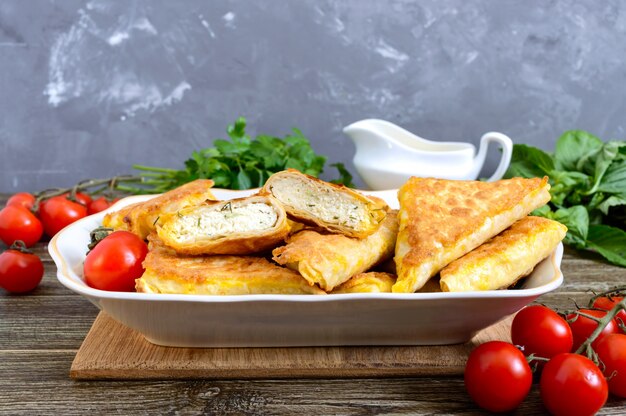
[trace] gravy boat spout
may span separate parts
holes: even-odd
[[[411,176],[464,180],[476,179],[484,163],[489,142],[494,141],[500,144],[503,150],[503,155],[500,164],[489,181],[500,179],[508,167],[512,151],[512,142],[508,137],[500,133],[486,133],[481,139],[480,150],[476,156],[476,149],[473,144],[464,142],[442,142],[427,140],[387,121],[375,119],[366,119],[351,124],[343,129],[344,133],[351,138],[355,145],[356,151],[353,162],[357,171],[366,184],[373,189],[385,189],[398,188]]]

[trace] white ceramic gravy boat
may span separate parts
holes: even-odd
[[[353,162],[359,174],[368,187],[375,190],[398,188],[411,176],[464,180],[476,180],[484,163],[489,142],[497,142],[502,147],[502,157],[496,170],[487,181],[494,181],[502,178],[509,165],[513,148],[511,139],[502,133],[490,132],[482,136],[478,153],[473,144],[464,142],[436,142],[423,139],[392,123],[376,119],[367,119],[352,123],[342,131],[352,139],[356,147],[356,152]]]

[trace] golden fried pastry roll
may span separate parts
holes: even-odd
[[[317,226],[331,232],[358,238],[362,238],[375,232],[379,225],[385,217],[387,208],[386,203],[379,199],[371,199],[347,187],[326,182],[300,172],[294,169],[289,169],[274,174],[268,179],[261,192],[270,194],[277,198],[285,208],[289,216],[299,221]]]
[[[156,224],[157,233],[162,242],[181,254],[195,255],[206,254],[249,254],[271,249],[283,242],[290,229],[285,211],[275,198],[268,195],[255,195],[253,196],[225,201],[207,201],[199,205],[185,208],[172,213],[161,215]]]
[[[548,178],[516,178],[492,182],[464,181],[411,177],[400,189],[398,195],[400,205],[399,218],[400,225],[396,247],[395,256],[398,278],[392,292],[411,293],[421,288],[433,276],[449,263],[474,249],[535,209],[550,201]]]
[[[393,255],[398,226],[396,211],[392,211],[373,234],[361,239],[352,238],[341,234],[325,234],[312,230],[303,230],[289,237],[286,245],[275,249],[272,253],[276,262],[297,271],[312,284],[317,284],[326,291],[331,291],[337,286],[345,282],[353,276],[368,270],[373,266],[389,258]]]
[[[151,244],[151,248],[143,263],[145,271],[141,278],[136,280],[136,291],[146,293],[181,294],[224,295],[265,294],[326,294],[316,286],[312,286],[296,272],[276,265],[261,257],[243,256],[184,256]]]
[[[161,215],[171,212],[175,212],[185,207],[196,205],[206,200],[216,200],[210,189],[214,183],[211,179],[199,179],[181,186],[158,196],[147,201],[133,204],[125,207],[117,211],[106,214],[103,220],[103,226],[112,228],[116,230],[124,230],[132,232],[144,239],[155,227],[155,222]]]
[[[330,294],[351,293],[389,293],[396,280],[396,276],[392,274],[383,272],[366,272],[364,273],[360,273],[352,277],[347,281],[335,288]]]
[[[516,222],[510,227],[490,240],[464,256],[454,261],[441,270],[441,290],[450,292],[503,289],[512,285],[521,278],[531,273],[535,266],[542,260],[550,255],[565,236],[567,228],[559,222],[544,218],[532,216],[528,216]]]

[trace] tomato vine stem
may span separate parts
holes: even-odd
[[[125,175],[121,175],[110,178],[100,179],[89,179],[78,182],[76,185],[66,188],[53,188],[44,190],[37,193],[35,201],[31,210],[35,213],[38,211],[41,204],[44,200],[68,193],[70,200],[76,201],[76,193],[91,188],[104,185],[111,190],[116,189],[122,190],[122,187],[118,184],[128,182],[143,182],[143,179],[139,176]]]

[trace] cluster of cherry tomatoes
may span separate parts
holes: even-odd
[[[24,293],[33,290],[40,282],[43,275],[43,265],[40,259],[28,249],[44,238],[44,233],[49,237],[53,236],[66,226],[81,218],[101,211],[109,207],[116,200],[110,200],[103,196],[93,199],[88,194],[79,192],[67,192],[47,198],[39,198],[29,193],[21,192],[10,197],[5,207],[0,210],[0,240],[10,248],[0,255],[0,286],[9,292],[18,293]]]
[[[494,412],[504,412],[513,410],[524,400],[530,391],[533,379],[533,367],[539,378],[539,388],[542,401],[549,412],[554,415],[594,415],[606,402],[609,392],[621,398],[626,398],[626,300],[618,290],[592,298],[589,308],[584,308],[562,315],[545,306],[535,305],[524,308],[514,318],[511,329],[512,343],[493,341],[482,344],[471,352],[465,368],[465,385],[470,396],[481,407]]]

